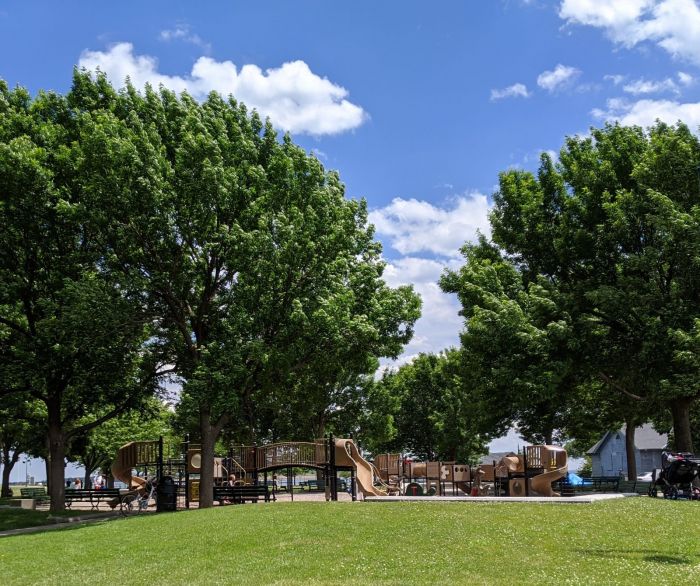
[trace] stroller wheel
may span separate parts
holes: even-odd
[[[655,484],[653,484],[649,487],[648,492],[648,496],[654,498],[656,498],[658,496],[657,492],[657,488]]]

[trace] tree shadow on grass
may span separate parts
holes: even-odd
[[[696,564],[700,559],[700,555],[673,555],[649,549],[590,549],[586,550],[579,550],[579,553],[588,556],[610,559],[635,559],[654,563],[672,565],[689,565]]]
[[[93,513],[78,515],[69,511],[59,514],[59,517],[81,516],[81,521],[55,521],[47,511],[34,511],[15,508],[11,509],[3,509],[0,518],[0,539],[4,538],[34,535],[46,532],[57,531],[65,531],[79,529],[89,525],[97,525],[124,518],[115,514]]]

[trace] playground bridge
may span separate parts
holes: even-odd
[[[282,442],[258,446],[232,446],[229,451],[229,456],[239,468],[248,472],[261,472],[292,467],[325,469],[331,461],[328,449],[328,441],[324,439],[311,442]]]

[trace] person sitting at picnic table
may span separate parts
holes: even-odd
[[[231,473],[228,478],[227,486],[234,486],[236,482],[236,478],[235,474]]]
[[[81,489],[82,487],[82,483],[80,479],[81,478],[76,478],[73,481],[72,485],[71,483],[71,489]]]

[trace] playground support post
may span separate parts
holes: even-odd
[[[330,475],[330,436],[326,436],[324,439],[324,460],[323,464],[324,476],[325,498],[327,502],[331,500]]]
[[[157,482],[160,483],[162,479],[163,475],[163,435],[159,436],[158,445],[157,468]]]
[[[254,443],[253,449],[254,459],[253,457],[254,462],[253,477],[253,485],[258,485],[258,450],[257,443]]]
[[[330,461],[330,478],[331,500],[336,501],[338,500],[337,489],[337,473],[335,451],[335,439],[332,433],[329,437]]]
[[[527,454],[527,450],[523,448],[523,464],[525,479],[525,496],[528,497],[530,496],[529,479],[528,461]]]
[[[185,464],[184,468],[185,488],[185,508],[188,509],[190,508],[190,483],[189,466],[187,461],[190,445],[190,437],[189,433],[185,435],[184,448],[184,460]]]
[[[356,479],[355,468],[353,467],[350,472],[351,474],[350,480],[351,482],[351,494],[352,500],[353,502],[357,500],[356,481]]]

